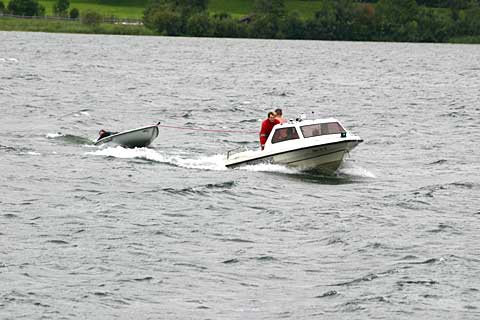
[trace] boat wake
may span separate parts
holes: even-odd
[[[227,170],[224,163],[224,155],[202,156],[195,158],[187,158],[183,155],[179,154],[168,154],[162,153],[150,148],[124,148],[120,146],[97,150],[93,152],[86,152],[89,154],[99,156],[106,156],[125,159],[142,159],[190,169],[196,169],[220,171]]]
[[[340,167],[337,171],[337,175],[341,177],[344,176],[354,178],[367,178],[374,179],[376,178],[375,174],[364,168],[356,165],[356,164],[347,161],[343,163],[342,167]]]
[[[14,58],[6,58],[0,57],[0,63],[18,63],[19,61],[18,59]]]
[[[218,154],[210,156],[200,156],[197,158],[190,158],[189,155],[175,154],[166,154],[150,148],[124,148],[120,146],[101,149],[86,154],[101,156],[106,156],[125,159],[142,159],[190,169],[197,169],[219,171],[232,170],[225,167],[225,156],[222,154]],[[268,164],[256,164],[258,165],[244,166],[233,170],[241,170],[255,172],[270,172],[288,174],[300,174],[301,171],[280,165]]]
[[[222,153],[209,156],[202,155],[192,158],[191,155],[179,153],[173,154],[169,154],[150,148],[125,148],[118,146],[105,148],[85,153],[90,155],[111,157],[123,159],[141,159],[189,169],[211,170],[214,171],[236,170],[255,172],[259,172],[278,173],[287,175],[304,176],[318,176],[338,179],[367,178],[375,178],[375,175],[367,170],[354,164],[347,162],[334,174],[329,176],[314,174],[297,169],[275,164],[259,164],[247,166],[243,166],[235,169],[228,169],[225,165],[225,157]]]
[[[321,178],[348,179],[377,178],[374,174],[366,169],[359,166],[355,163],[350,162],[346,161],[342,165],[336,172],[328,174],[324,172],[320,172],[313,170],[305,171],[299,168],[291,168],[283,165],[273,164],[259,164],[247,166],[240,167],[233,170],[243,170],[257,172],[268,172],[279,173],[287,175],[304,176],[308,176]]]
[[[256,172],[270,172],[286,174],[300,174],[301,172],[300,170],[286,167],[286,166],[274,164],[258,164],[254,165],[250,165],[241,167],[233,170],[242,170]]]
[[[73,144],[85,144],[90,145],[94,143],[91,139],[79,136],[68,134],[63,134],[59,132],[60,133],[48,133],[46,134],[46,138]]]

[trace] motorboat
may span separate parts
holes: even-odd
[[[229,168],[234,168],[247,165],[254,165],[262,163],[278,164],[299,169],[303,171],[318,171],[329,174],[335,172],[339,167],[344,159],[345,155],[352,150],[363,141],[360,137],[346,130],[340,122],[334,118],[330,118],[310,120],[299,118],[298,119],[275,125],[265,144],[264,150],[249,150],[244,147],[234,149],[227,152],[225,165]]]
[[[146,147],[150,145],[159,135],[159,131],[158,124],[152,125],[138,128],[121,132],[115,133],[99,139],[93,145],[104,145],[102,144],[116,145],[128,148],[142,147]]]

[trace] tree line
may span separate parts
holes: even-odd
[[[445,42],[454,37],[480,36],[480,6],[478,0],[390,0],[368,1],[340,0],[324,0],[311,18],[303,18],[299,12],[286,10],[284,0],[255,0],[253,13],[241,19],[235,18],[227,13],[208,14],[208,0],[152,0],[144,11],[144,22],[145,26],[163,35],[176,36],[229,37],[283,39],[341,40],[364,41]]]
[[[480,0],[322,0],[318,10],[306,19],[297,11],[287,11],[284,0],[254,0],[254,9],[251,14],[240,19],[232,16],[228,13],[216,13],[212,14],[208,12],[208,0],[151,0],[144,12],[143,22],[145,26],[159,34],[171,36],[250,38],[330,40],[375,41],[440,42],[446,42],[453,38],[466,37],[476,37],[480,39]],[[0,12],[29,16],[43,16],[46,9],[35,0],[10,0],[7,6],[0,0]],[[80,14],[76,7],[69,11],[70,0],[56,0],[53,5],[53,11],[59,16],[78,18]],[[104,19],[99,13],[88,10],[81,15],[81,21],[90,25],[97,25]]]

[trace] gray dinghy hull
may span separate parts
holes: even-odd
[[[95,142],[94,145],[104,145],[102,144],[116,145],[128,148],[145,147],[149,146],[159,135],[159,130],[157,125],[151,125],[131,130],[120,132],[103,138]]]

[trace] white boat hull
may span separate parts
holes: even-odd
[[[343,160],[344,156],[348,149],[347,149],[346,143],[339,143],[331,145],[313,147],[290,152],[278,155],[273,157],[273,163],[280,164],[304,170],[320,170],[330,172],[334,172],[339,167]]]
[[[249,165],[254,165],[264,163],[284,165],[288,167],[297,168],[301,170],[308,171],[314,170],[329,173],[336,171],[343,161],[345,153],[351,150],[362,141],[360,140],[345,140],[327,144],[306,147],[268,155],[263,151],[253,151],[241,153],[231,159],[227,159],[226,166],[232,168]]]
[[[158,136],[159,130],[157,125],[152,125],[118,133],[113,135],[108,136],[99,140],[94,143],[96,145],[108,144],[112,145],[116,145],[128,148],[142,147],[146,147],[150,145]]]

